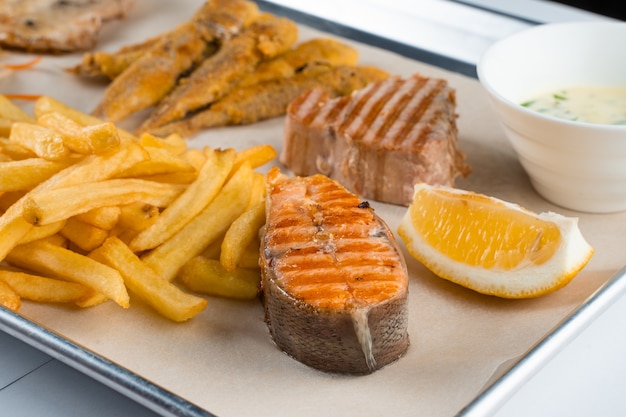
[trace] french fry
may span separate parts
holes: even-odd
[[[237,267],[245,249],[257,236],[261,227],[265,224],[265,202],[261,201],[249,208],[240,215],[231,225],[227,231],[221,246],[220,262],[226,271],[232,271]]]
[[[253,169],[257,168],[270,162],[276,158],[277,154],[275,148],[267,144],[259,145],[247,148],[238,152],[237,157],[236,166],[244,162],[242,161],[248,161]]]
[[[186,172],[178,171],[180,172],[175,172],[145,176],[138,177],[139,179],[143,179],[149,181],[173,184],[184,184],[188,185],[194,182],[197,178],[197,171],[184,171]]]
[[[184,186],[172,184],[165,184],[142,180],[132,179],[113,179],[92,183],[80,184],[72,186],[43,191],[27,197],[24,202],[22,216],[28,222],[36,226],[43,225],[62,220],[93,209],[110,205],[122,205],[140,201],[160,207],[165,207],[172,203],[183,190]]]
[[[0,270],[0,283],[4,282],[14,289],[20,298],[43,303],[76,303],[83,304],[85,300],[95,296],[96,293],[91,289],[83,285],[77,283],[49,278],[18,271],[4,270]]]
[[[10,131],[11,127],[14,122],[15,121],[6,118],[0,117],[0,138],[6,138],[10,135]],[[5,156],[0,154],[2,157],[0,160],[5,160]]]
[[[178,270],[190,259],[200,254],[213,242],[224,234],[230,225],[245,209],[249,201],[248,190],[252,181],[253,173],[249,163],[244,163],[233,175],[216,196],[199,214],[177,233],[142,258],[146,264],[152,268],[163,278],[170,281],[174,278]]]
[[[0,95],[0,136],[8,137],[9,135],[12,124],[17,121],[35,123],[35,119],[16,105],[8,98],[4,95]]]
[[[17,205],[16,203],[0,217],[0,261],[5,259],[6,255],[27,236],[34,226],[26,222],[24,218],[11,215],[14,212],[10,209]],[[3,223],[3,218],[8,217],[10,219]]]
[[[59,233],[58,233],[44,237],[38,240],[44,242],[45,242],[61,247],[66,248],[69,246],[67,238],[66,238]],[[39,229],[37,228],[33,228],[33,230]],[[24,243],[30,243],[28,242],[21,242]],[[60,222],[63,223],[65,222]],[[41,227],[44,228],[46,227]]]
[[[157,137],[148,133],[143,133],[139,139],[141,145],[147,147],[153,147],[162,148],[168,150],[171,154],[176,155],[182,155],[187,149],[187,143],[185,139],[181,136],[177,134],[172,134],[164,138]]]
[[[178,272],[177,277],[192,291],[204,294],[246,300],[255,299],[258,295],[260,280],[260,274],[259,270],[239,268],[228,271],[221,265],[219,261],[206,258],[202,256],[196,256],[188,261]]]
[[[182,156],[197,170],[195,171],[200,171],[202,167],[205,163],[207,158],[205,154],[202,150],[193,148],[187,150]]]
[[[255,297],[259,279],[258,254],[259,240],[257,234],[264,207],[265,176],[252,170],[276,158],[276,151],[268,144],[241,150],[188,149],[185,139],[176,134],[163,138],[144,133],[138,138],[112,124],[81,112],[47,96],[40,97],[35,103],[34,118],[23,112],[17,116],[7,114],[14,111],[16,106],[0,97],[0,130],[4,128],[8,136],[0,139],[0,283],[0,298],[6,294],[13,308],[19,308],[20,299],[42,302],[72,302],[81,307],[89,307],[110,299],[126,309],[130,305],[129,291],[142,298],[157,311],[174,321],[186,321],[206,308],[206,299],[184,292],[171,282],[181,268],[221,280],[222,287],[211,284],[208,294],[247,299]],[[207,254],[211,245],[213,269],[208,269],[203,260],[195,267],[193,257]],[[220,256],[229,270],[220,265]],[[13,271],[12,264],[22,269]]]
[[[149,176],[159,174],[182,172],[195,172],[194,167],[182,157],[170,153],[167,149],[154,147],[144,147],[150,157],[146,161],[136,164],[117,176],[121,178]]]
[[[62,161],[52,161],[41,158],[29,158],[19,160],[4,162],[0,163],[0,192],[30,190],[53,175],[68,167],[72,162],[68,160]]]
[[[109,232],[109,237],[116,237],[128,246],[130,243],[139,232],[131,229],[126,229],[119,227],[117,227]]]
[[[239,259],[237,266],[242,268],[253,269],[260,269],[260,250],[261,244],[260,239],[258,236],[244,248]]]
[[[120,214],[117,225],[122,229],[132,230],[137,232],[145,229],[155,222],[158,218],[160,214],[159,208],[153,205],[147,204],[143,202],[136,202],[129,204],[120,206]]]
[[[65,115],[80,125],[87,126],[98,125],[104,123],[104,121],[96,117],[92,116],[70,107],[63,103],[49,96],[42,96],[36,100],[34,107],[34,115],[37,120],[41,118],[45,114],[56,112]],[[134,142],[138,142],[138,138],[123,129],[118,128],[118,133],[122,143]]]
[[[151,157],[144,148],[136,144],[128,144],[115,151],[101,154],[91,155],[84,158],[70,167],[51,178],[46,182],[41,184],[41,189],[48,189],[65,187],[77,184],[94,182],[112,178],[136,164],[147,160]]]
[[[5,211],[0,217],[0,261],[2,261],[8,253],[33,226],[24,219],[22,215],[25,201],[37,193],[43,191],[82,183],[99,181],[109,178],[135,164],[150,157],[139,144],[129,144],[114,152],[88,156],[53,176],[33,189]]]
[[[170,282],[157,275],[154,270],[147,266],[121,241],[113,236],[106,240],[102,246],[91,253],[91,257],[121,272],[126,285],[133,294],[137,295],[165,317],[177,322],[185,321],[195,316],[205,309],[207,301],[200,297],[186,293]]]
[[[10,141],[23,147],[31,151],[36,155],[41,158],[53,161],[67,159],[70,155],[70,150],[65,146],[62,136],[54,131],[35,124],[22,122],[16,122],[12,125],[9,137]]]
[[[59,220],[61,221],[51,223],[47,225],[39,227],[34,227],[29,230],[27,234],[20,239],[19,244],[27,243],[38,240],[47,238],[55,235],[63,229],[66,223],[66,220]]]
[[[108,236],[108,231],[80,221],[73,217],[71,217],[66,220],[64,227],[58,232],[83,251],[88,252],[93,250],[102,244]]]
[[[265,175],[258,172],[254,172],[254,176],[252,184],[250,191],[250,197],[249,208],[259,203],[260,202],[265,201],[266,189],[265,179]]]
[[[24,122],[35,123],[35,119],[33,117],[23,110],[4,95],[0,95],[0,117],[8,119],[14,121],[20,121]]]
[[[0,280],[0,305],[10,310],[14,311],[18,311],[21,305],[21,300],[18,293],[10,286],[5,282]]]
[[[254,240],[258,240],[258,235],[260,228],[265,224],[265,176],[254,171],[250,195],[250,199],[248,207],[231,225],[225,235],[220,248],[220,261],[222,265],[226,270],[230,271],[234,270],[236,266],[241,266],[242,257],[246,255],[249,257],[253,256],[246,253],[251,251],[250,247]],[[256,267],[258,267],[258,258],[259,244],[257,244],[255,249],[256,255]],[[249,264],[251,259],[245,259]]]
[[[12,205],[21,198],[22,198],[25,193],[26,192],[20,191],[16,192],[6,192],[0,193],[0,213],[5,211]]]
[[[102,303],[108,300],[106,296],[101,293],[95,292],[94,291],[93,295],[75,301],[75,304],[79,307],[84,308],[88,308]]]
[[[87,155],[89,154],[107,152],[120,146],[120,139],[117,127],[112,122],[107,122],[86,126],[81,125],[69,117],[59,112],[50,112],[42,115],[38,118],[37,123],[60,134],[64,144],[68,149],[74,152]]]
[[[221,248],[224,236],[224,234],[216,239],[214,239],[202,253],[201,256],[205,257],[209,259],[219,260],[220,256]]]
[[[232,168],[236,154],[233,148],[221,151],[206,150],[207,160],[198,174],[196,181],[189,185],[179,197],[161,213],[157,221],[137,235],[130,245],[131,249],[135,252],[154,248],[168,239],[179,231],[197,215],[213,200],[220,190]]]
[[[35,153],[24,147],[15,143],[11,142],[8,137],[0,137],[0,150],[5,157],[5,159],[14,160],[19,160],[31,158],[35,158],[38,156]]]
[[[121,214],[121,208],[118,206],[102,206],[74,216],[77,220],[105,230],[111,230],[117,223]]]
[[[129,308],[129,296],[120,273],[115,269],[88,257],[45,241],[36,241],[16,246],[6,258],[9,263],[24,269],[52,277],[78,283],[90,288],[102,294],[124,308]]]

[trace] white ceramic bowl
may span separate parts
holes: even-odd
[[[545,24],[522,31],[494,43],[482,56],[477,67],[478,77],[485,89],[511,143],[537,192],[549,201],[566,208],[587,212],[604,213],[626,210],[626,125],[606,125],[569,121],[545,115],[524,107],[520,104],[543,93],[576,86],[601,86],[626,87],[626,23],[607,21]]]

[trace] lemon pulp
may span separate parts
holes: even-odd
[[[408,252],[437,276],[481,293],[507,298],[529,298],[547,294],[567,285],[589,261],[594,251],[581,234],[577,218],[567,217],[551,212],[538,214],[511,203],[488,196],[448,187],[419,184],[415,186],[414,198],[398,228],[398,234],[404,242]]]
[[[423,189],[417,191],[410,209],[410,215],[416,232],[432,247],[455,261],[488,269],[495,268],[508,270],[530,263],[537,265],[544,263],[554,255],[561,243],[561,234],[557,224],[530,216],[522,211],[514,211],[503,203],[478,194],[468,193],[461,197],[442,188],[431,192]]]

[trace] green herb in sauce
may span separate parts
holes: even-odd
[[[602,124],[626,125],[626,87],[575,87],[551,92],[521,103],[525,107],[543,114],[568,120]]]

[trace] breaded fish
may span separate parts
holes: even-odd
[[[163,38],[165,34],[153,37],[139,43],[125,46],[112,53],[99,51],[92,53],[85,53],[82,58],[81,62],[75,66],[66,70],[80,76],[89,77],[103,76],[112,80],[124,71],[135,61],[150,50],[153,46]]]
[[[408,348],[408,275],[403,257],[392,233],[382,219],[377,216],[372,208],[338,183],[322,175],[289,178],[274,167],[267,175],[267,195],[266,224],[262,232],[261,266],[263,299],[266,321],[273,339],[279,348],[300,362],[317,369],[330,372],[360,374],[370,373],[402,357]]]
[[[332,66],[345,65],[356,65],[359,57],[358,51],[353,47],[330,38],[316,38],[301,43],[294,48],[273,59],[261,62],[257,67],[254,72],[247,75],[237,82],[235,88],[240,88],[249,86],[270,80],[292,76],[307,65],[316,64],[323,64]]]
[[[154,134],[160,136],[166,136],[172,133],[177,133],[183,136],[191,136],[201,129],[220,126],[248,124],[278,116],[284,115],[288,106],[291,101],[308,90],[315,88],[321,88],[333,97],[346,95],[371,83],[387,78],[389,74],[382,70],[374,67],[352,66],[341,66],[331,67],[324,65],[313,65],[299,72],[291,77],[276,79],[234,90],[228,95],[208,108],[181,121],[168,124],[160,128],[150,130]]]
[[[202,61],[212,49],[211,43],[231,37],[247,24],[249,20],[258,14],[258,9],[255,4],[245,0],[209,0],[194,15],[192,19],[182,24],[162,38],[144,54],[130,65],[124,72],[114,79],[105,92],[104,97],[92,114],[110,121],[120,121],[134,113],[154,105],[174,88],[180,76]]]
[[[33,52],[58,53],[91,49],[96,45],[99,33],[102,27],[107,21],[124,18],[134,4],[134,0],[76,0],[70,1],[48,0],[1,0],[0,5],[0,46],[5,47],[22,49]]]
[[[259,63],[265,59],[270,59],[287,51],[297,41],[298,35],[297,25],[289,19],[267,14],[257,19],[239,35],[222,43],[218,51],[213,55],[205,60],[187,77],[179,82],[169,95],[162,100],[141,126],[138,130],[145,131],[158,127],[172,121],[180,119],[193,112],[208,106],[228,93],[241,77],[253,72]]]

